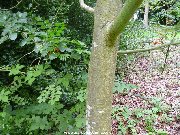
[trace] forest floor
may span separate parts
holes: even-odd
[[[119,93],[114,94],[113,101],[113,108],[121,108],[114,111],[114,119],[112,125],[113,131],[113,135],[117,135],[121,134],[126,135],[132,135],[136,134],[141,135],[180,135],[180,46],[171,46],[167,60],[165,60],[166,55],[166,51],[158,50],[150,52],[147,56],[142,57],[138,57],[134,62],[134,64],[129,67],[127,76],[124,80],[124,82],[134,84],[139,87],[135,89],[132,89],[125,94]],[[163,66],[165,62],[165,67]]]

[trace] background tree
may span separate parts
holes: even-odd
[[[149,23],[148,19],[149,19],[148,13],[149,15],[149,0],[145,0],[145,5],[144,18],[144,27],[147,28],[149,24],[147,23]]]

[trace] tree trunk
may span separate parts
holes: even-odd
[[[148,28],[149,24],[148,25],[148,20],[149,6],[149,0],[145,0],[145,7],[144,20],[144,27],[147,28]]]
[[[87,135],[93,134],[97,134],[99,135],[104,134],[111,135],[111,122],[112,100],[112,91],[114,84],[114,77],[116,65],[116,60],[118,40],[119,35],[124,29],[135,12],[142,2],[144,0],[126,0],[126,1],[122,9],[122,0],[97,0],[95,9],[91,8],[85,4],[83,0],[80,1],[81,6],[88,11],[94,13],[94,29],[93,36],[92,51],[90,59],[89,67],[88,80],[87,103],[87,107],[86,118],[87,122],[86,125],[86,129]]]
[[[87,135],[92,134],[96,132],[99,135],[105,133],[109,135],[111,134],[111,121],[112,101],[112,91],[114,84],[114,77],[116,65],[117,45],[118,44],[117,40],[114,42],[109,42],[108,39],[108,32],[109,26],[113,21],[121,9],[122,5],[122,4],[121,0],[112,0],[114,1],[106,0],[98,0],[96,4],[94,15],[94,24],[93,41],[92,46],[93,44],[90,60],[88,77],[87,108],[87,120],[86,129]]]

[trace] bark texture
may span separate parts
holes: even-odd
[[[99,135],[105,133],[109,135],[111,134],[111,126],[112,94],[112,90],[114,81],[114,77],[116,65],[117,46],[117,42],[113,42],[113,45],[109,45],[110,43],[111,42],[107,42],[107,38],[109,27],[111,23],[115,18],[119,12],[122,6],[121,0],[98,0],[95,8],[94,17],[95,20],[94,25],[93,41],[92,46],[93,44],[92,50],[89,67],[88,93],[87,106],[87,122],[86,127],[87,135],[92,134],[96,132]]]
[[[90,135],[95,134],[99,135],[103,134],[110,135],[111,133],[111,122],[112,100],[112,90],[114,86],[114,79],[116,64],[117,48],[119,35],[124,29],[130,19],[143,0],[127,0],[122,8],[122,0],[97,0],[96,6],[94,12],[94,29],[93,36],[92,51],[90,59],[89,67],[88,80],[87,105],[87,109],[86,116],[87,120],[86,127],[86,135]]]

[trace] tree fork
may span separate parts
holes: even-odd
[[[122,9],[117,16],[111,25],[110,28],[108,32],[108,41],[112,42],[112,43],[116,40],[120,33],[122,33],[129,21],[130,20],[137,9],[141,4],[144,1],[142,0],[126,0],[126,1]]]
[[[93,35],[92,52],[90,58],[89,68],[88,73],[88,77],[87,100],[87,109],[86,117],[87,121],[86,126],[86,135],[95,134],[106,134],[111,135],[111,129],[112,97],[112,91],[114,84],[114,79],[116,66],[117,48],[119,42],[118,41],[119,34],[122,32],[135,11],[142,2],[144,0],[127,0],[123,8],[122,7],[122,0],[97,0],[96,6],[94,12],[94,28]]]

